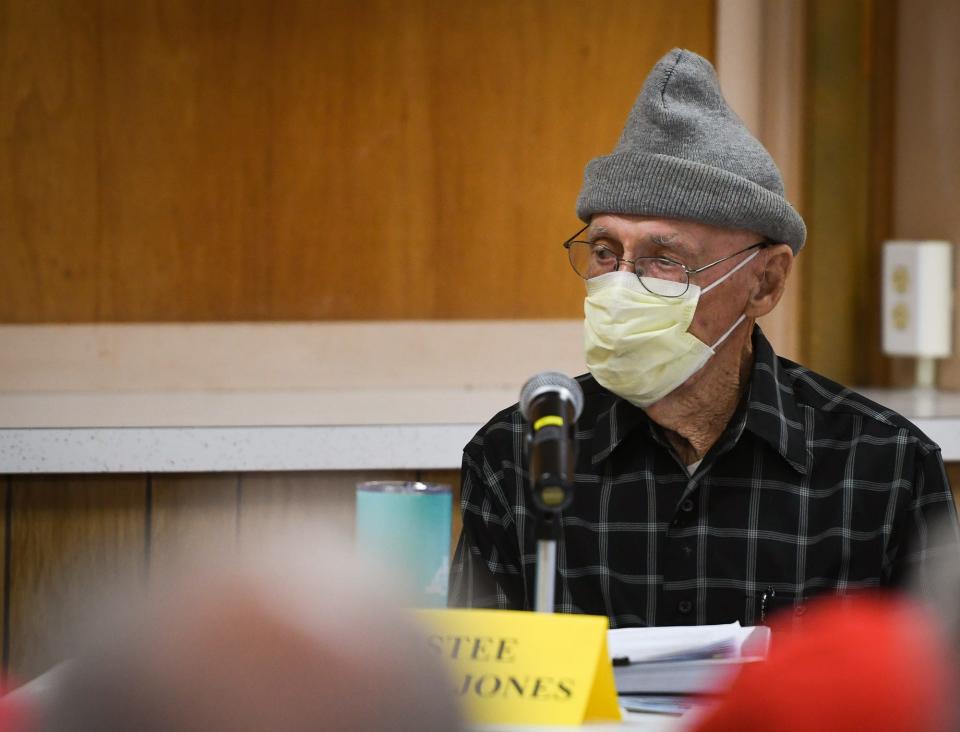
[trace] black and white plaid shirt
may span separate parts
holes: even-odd
[[[691,476],[646,413],[603,389],[590,375],[578,378],[587,397],[576,435],[578,453],[573,505],[562,514],[558,546],[556,611],[608,615],[611,626],[758,623],[764,612],[792,606],[798,614],[812,595],[897,584],[932,552],[957,550],[956,513],[938,447],[903,417],[788,360],[777,357],[758,327],[754,334],[755,362],[748,391],[723,434]],[[516,405],[496,415],[465,448],[462,471],[463,530],[451,572],[451,605],[521,609],[533,606],[536,558],[535,515],[527,500],[524,446],[527,427]]]

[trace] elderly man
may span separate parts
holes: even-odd
[[[774,353],[755,321],[775,308],[806,234],[803,220],[784,198],[781,178],[772,158],[725,103],[711,64],[694,53],[675,49],[658,62],[646,81],[614,153],[590,162],[576,209],[586,226],[565,243],[573,270],[586,281],[585,355],[590,374],[579,378],[587,401],[578,425],[575,500],[561,516],[555,604],[558,611],[608,615],[612,626],[763,622],[772,610],[789,607],[800,615],[809,597],[897,584],[927,553],[956,549],[956,516],[938,447],[904,418]],[[535,583],[535,516],[528,499],[523,438],[527,427],[516,406],[497,414],[465,448],[462,473],[463,531],[452,571],[451,604],[509,608],[531,608]],[[931,524],[946,522],[950,531],[928,533]]]

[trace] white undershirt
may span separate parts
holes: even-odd
[[[702,462],[702,458],[686,466],[689,475],[692,476]]]

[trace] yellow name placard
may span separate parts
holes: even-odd
[[[578,725],[588,720],[619,720],[620,716],[607,644],[607,617],[492,610],[451,610],[419,610],[419,616],[427,624],[429,649],[445,660],[453,672],[454,692],[464,703],[469,718],[476,723],[503,724]]]

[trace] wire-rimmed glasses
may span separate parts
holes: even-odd
[[[688,290],[691,277],[732,258],[754,249],[768,247],[771,242],[764,240],[697,268],[690,268],[683,264],[667,257],[639,257],[632,260],[622,257],[602,244],[575,239],[588,227],[584,227],[562,245],[567,249],[570,263],[575,272],[585,280],[620,269],[623,263],[630,264],[643,287],[652,294],[665,297],[680,297]]]

